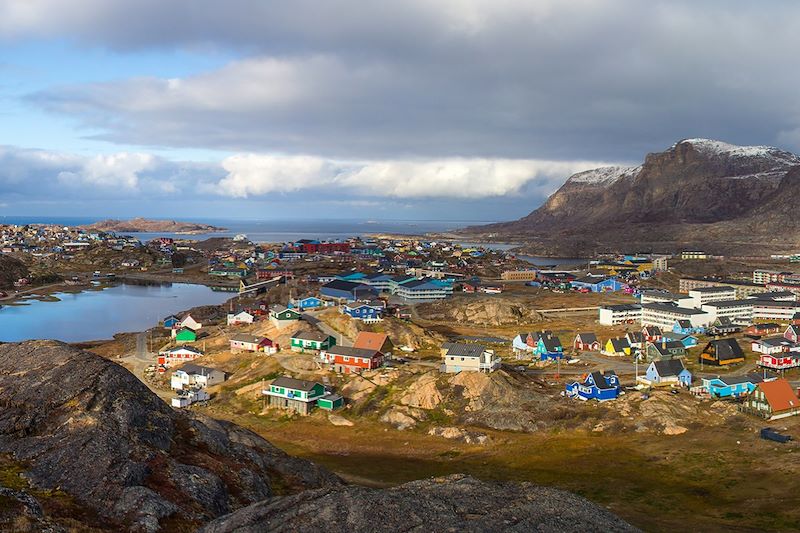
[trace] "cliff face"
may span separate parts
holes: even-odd
[[[527,216],[517,221],[467,229],[472,234],[495,234],[501,237],[529,239],[555,243],[565,236],[564,244],[574,243],[577,238],[602,247],[629,244],[657,245],[661,242],[684,242],[716,240],[720,243],[750,241],[757,245],[769,244],[752,233],[759,232],[772,239],[775,223],[789,230],[792,242],[799,239],[790,195],[800,187],[800,157],[772,147],[742,147],[704,139],[689,139],[677,143],[665,151],[647,155],[642,166],[628,168],[610,167],[593,170],[574,175],[540,207]],[[764,223],[764,216],[770,220],[769,226]]]
[[[40,341],[0,346],[0,452],[22,466],[25,478],[38,490],[60,490],[95,512],[102,522],[116,530],[124,528],[156,530],[163,520],[195,526],[241,507],[274,495],[276,490],[291,491],[340,484],[339,478],[310,462],[290,457],[253,433],[234,425],[170,408],[125,369],[101,357],[58,343]]]

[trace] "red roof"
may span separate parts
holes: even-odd
[[[354,348],[359,348],[380,351],[385,343],[388,339],[388,335],[381,333],[363,331],[358,333],[357,337],[354,343]]]
[[[791,385],[786,379],[778,379],[770,382],[763,382],[758,385],[758,389],[762,391],[773,412],[777,412],[800,408],[800,402]]]

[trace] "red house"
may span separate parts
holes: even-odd
[[[656,326],[648,326],[643,328],[642,333],[645,341],[650,342],[656,342],[660,340],[662,336],[662,332],[660,328]]]
[[[791,324],[793,325],[788,326],[784,334],[784,338],[792,342],[797,343],[800,341],[800,325]]]
[[[776,323],[763,323],[761,324],[754,324],[748,327],[743,330],[744,334],[748,335],[759,336],[768,335],[780,332],[780,325]]]
[[[373,349],[368,349],[340,346],[336,345],[326,351],[325,358],[332,364],[335,371],[344,374],[357,373],[378,368],[382,366],[384,357],[381,352]]]
[[[577,333],[573,346],[576,351],[600,351],[600,343],[595,334],[593,333]]]
[[[800,355],[789,352],[778,352],[780,353],[766,354],[761,354],[757,364],[762,367],[771,369],[780,370],[790,369],[800,366]]]

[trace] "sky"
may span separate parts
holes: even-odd
[[[800,31],[800,3],[789,0],[742,1],[578,0],[414,0],[370,2],[347,0],[169,0],[0,0],[0,215],[274,219],[311,218],[497,221],[522,217],[538,206],[573,173],[609,164],[638,165],[647,153],[666,149],[680,139],[701,137],[800,151]]]

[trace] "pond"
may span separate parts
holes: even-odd
[[[53,295],[60,301],[25,300],[16,305],[4,305],[0,311],[0,341],[11,342],[34,339],[50,339],[68,342],[77,342],[112,338],[115,333],[142,331],[157,325],[164,317],[199,306],[222,304],[235,294],[213,291],[204,285],[188,284],[175,284],[160,286],[149,286],[120,284],[100,290],[93,290],[77,293],[57,293]]]

